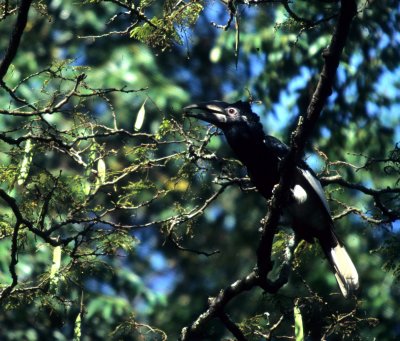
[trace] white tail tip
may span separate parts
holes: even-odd
[[[335,276],[338,283],[341,291],[344,297],[348,297],[348,295],[356,291],[359,287],[359,280],[357,271],[353,263],[344,247],[338,244],[336,247],[332,248],[330,253],[332,262],[335,272]]]

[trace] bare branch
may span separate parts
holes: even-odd
[[[381,197],[386,194],[396,194],[400,195],[400,188],[390,188],[390,187],[382,189],[372,189],[359,184],[351,183],[342,178],[339,174],[338,176],[326,177],[322,177],[320,182],[324,185],[333,184],[337,184],[341,186],[359,191],[374,198],[376,206],[382,211],[380,212],[389,218],[386,220],[380,220],[372,219],[364,215],[358,210],[355,208],[348,208],[345,214],[349,213],[354,212],[358,213],[362,218],[372,223],[377,224],[388,223],[393,222],[400,219],[400,215],[395,211],[388,208],[383,204]]]
[[[293,254],[293,251],[297,245],[297,242],[293,242],[288,244],[285,254],[283,264],[277,278],[273,281],[270,280],[264,277],[263,278],[259,276],[257,271],[252,271],[245,277],[235,282],[225,289],[220,291],[217,297],[209,299],[209,308],[195,320],[196,321],[189,326],[184,328],[181,333],[180,340],[183,341],[190,340],[203,329],[205,324],[211,319],[215,317],[220,317],[221,311],[224,315],[224,310],[227,304],[234,298],[246,291],[248,291],[258,286],[265,290],[266,292],[273,293],[277,292],[281,287],[287,283],[289,276]]]
[[[244,335],[242,331],[240,329],[231,319],[225,312],[220,312],[218,316],[221,321],[225,326],[235,337],[238,341],[246,341],[247,339]]]
[[[297,127],[292,137],[290,152],[282,162],[282,168],[280,181],[274,189],[272,197],[269,203],[269,211],[263,223],[262,233],[257,251],[257,262],[258,268],[243,279],[239,280],[220,292],[216,298],[210,299],[210,304],[208,309],[196,319],[192,325],[183,329],[180,337],[181,341],[192,339],[211,318],[218,316],[223,312],[226,306],[232,299],[245,291],[249,290],[256,286],[262,287],[265,291],[273,293],[280,289],[287,282],[290,269],[290,262],[285,262],[276,280],[272,282],[266,277],[273,265],[271,260],[273,239],[281,214],[282,209],[286,202],[286,197],[289,189],[290,179],[295,166],[302,155],[304,147],[319,117],[325,103],[330,94],[342,51],[345,45],[352,20],[356,13],[357,7],[355,1],[342,0],[338,22],[329,47],[324,54],[325,61],[318,84],[308,108],[306,115],[300,119]]]
[[[213,251],[209,252],[184,247],[179,244],[179,242],[174,239],[171,234],[169,234],[168,239],[178,250],[183,251],[189,252],[200,255],[205,255],[203,256],[209,257],[219,253],[221,252],[218,250]]]
[[[0,303],[11,294],[13,290],[18,283],[18,277],[16,271],[16,266],[18,262],[18,235],[20,226],[20,222],[17,218],[17,222],[15,224],[12,237],[11,252],[11,260],[9,266],[9,270],[11,274],[12,279],[12,283],[3,290],[0,294]],[[0,195],[1,197],[1,193],[0,191]]]
[[[196,335],[210,319],[214,318],[232,299],[242,293],[251,289],[257,285],[258,279],[255,272],[252,272],[251,274],[242,279],[235,282],[225,289],[220,291],[220,292],[216,298],[209,298],[210,304],[208,309],[195,320],[189,327],[185,327],[182,331],[180,338],[181,341],[192,340],[194,335]]]
[[[9,67],[13,60],[17,52],[20,42],[23,33],[27,22],[28,17],[28,13],[32,2],[32,0],[21,0],[20,6],[19,6],[17,19],[10,38],[8,47],[4,56],[0,64],[0,80],[2,81],[7,72]]]
[[[273,195],[269,203],[269,211],[266,218],[265,223],[257,252],[258,266],[260,277],[265,277],[272,267],[271,261],[271,257],[273,238],[278,224],[282,209],[285,204],[291,177],[298,160],[301,158],[306,142],[311,134],[325,104],[332,91],[333,84],[337,68],[339,64],[341,54],[346,42],[352,20],[356,14],[357,6],[354,0],[342,0],[338,21],[329,46],[323,55],[325,63],[321,72],[320,78],[309,105],[307,111],[306,115],[300,118],[297,128],[292,135],[290,151],[282,162],[282,166],[281,177],[279,183],[274,190]]]

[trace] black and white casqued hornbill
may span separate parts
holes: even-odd
[[[259,192],[267,199],[271,197],[273,188],[279,181],[279,165],[281,160],[289,151],[289,147],[276,138],[264,134],[258,115],[253,113],[249,103],[240,101],[231,104],[220,101],[212,101],[187,106],[183,109],[186,115],[211,123],[223,131],[230,146],[240,161],[246,166],[249,177]],[[293,180],[290,185],[291,193],[291,199],[286,210],[292,226],[298,237],[312,243],[317,238],[331,266],[342,293],[346,297],[357,290],[359,285],[357,270],[341,242],[335,233],[329,207],[320,183],[313,171],[309,168],[305,162],[301,160],[296,168]]]

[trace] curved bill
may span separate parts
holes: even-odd
[[[227,117],[225,111],[225,110],[229,105],[228,103],[221,101],[211,101],[209,102],[204,102],[190,105],[183,108],[185,115],[191,117],[202,120],[215,125],[218,126],[218,125],[227,121]]]

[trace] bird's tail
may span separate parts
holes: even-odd
[[[331,242],[329,246],[325,243],[320,243],[332,267],[337,281],[341,291],[344,297],[348,297],[348,296],[356,291],[359,287],[359,280],[357,271],[352,261],[345,248],[338,240],[333,231],[332,232],[336,246],[332,246]]]

